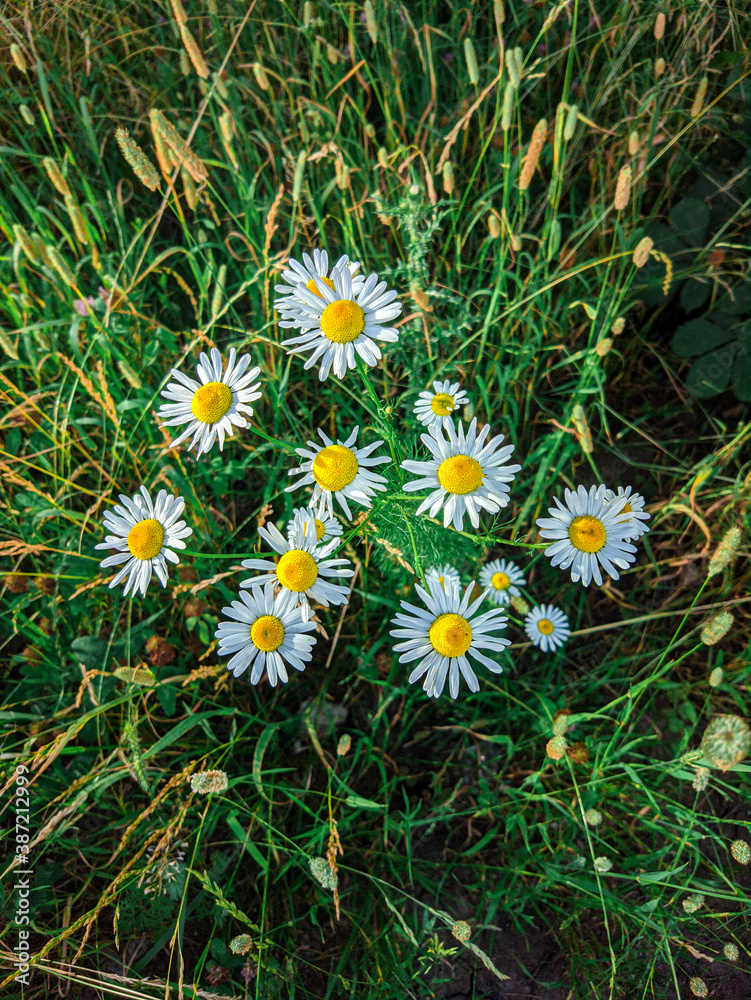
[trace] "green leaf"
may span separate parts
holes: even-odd
[[[710,286],[708,282],[703,282],[696,279],[690,278],[681,285],[679,301],[682,308],[689,312],[699,309],[705,304],[710,294]]]
[[[105,640],[94,636],[85,636],[74,639],[69,648],[76,658],[88,669],[105,669],[108,657],[109,645]]]
[[[385,806],[366,798],[350,793],[347,797],[345,801],[347,805],[353,808],[376,810],[383,810]]]
[[[732,372],[733,389],[738,399],[747,402],[751,400],[751,328],[747,327],[740,335]]]
[[[170,716],[175,715],[176,705],[176,690],[174,684],[161,684],[157,689],[157,696],[165,715]]]
[[[717,307],[723,314],[730,316],[741,316],[751,311],[751,286],[748,284],[732,289],[732,296],[729,291],[718,303]]]
[[[691,357],[699,355],[712,350],[734,338],[732,331],[726,330],[703,319],[695,319],[681,325],[674,333],[671,344],[672,350],[681,357]]]
[[[677,868],[664,871],[660,871],[638,874],[636,877],[637,882],[661,882],[667,879],[671,876],[681,871],[686,867],[688,863],[685,863]]]
[[[686,388],[694,397],[702,399],[714,396],[728,388],[738,345],[735,342],[716,351],[706,354],[697,360],[692,367],[686,379]]]
[[[705,202],[697,199],[687,198],[677,203],[670,212],[670,220],[677,231],[680,238],[687,246],[703,246],[706,242],[706,238],[710,217],[710,210]]]

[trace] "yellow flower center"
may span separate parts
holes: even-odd
[[[479,488],[483,481],[483,474],[480,464],[472,457],[465,455],[457,455],[444,460],[438,468],[437,476],[442,487],[450,493],[464,495],[474,492]]]
[[[316,286],[314,279],[311,279],[305,286],[311,293],[319,297],[322,297]],[[318,280],[324,283],[331,291],[335,290],[335,286],[332,280],[324,276],[319,276]]]
[[[550,620],[543,618],[538,621],[537,625],[539,632],[545,635],[551,634],[554,630],[554,625]]]
[[[316,534],[317,540],[320,541],[324,537],[326,529],[324,523],[320,520],[314,517],[314,523]]]
[[[510,578],[504,572],[497,572],[492,577],[491,582],[494,588],[498,590],[506,590],[510,585]]]
[[[472,639],[472,631],[470,625],[464,617],[454,613],[447,613],[436,618],[429,631],[429,639],[435,650],[444,657],[457,657],[463,655],[469,649]]]
[[[342,299],[329,304],[322,313],[320,323],[324,335],[331,341],[335,343],[344,343],[353,341],[362,333],[365,324],[364,311],[356,302],[346,299]]]
[[[144,519],[130,529],[127,539],[127,545],[133,557],[140,560],[150,560],[157,556],[163,547],[165,534],[164,529],[160,522],[154,519]]]
[[[276,572],[279,583],[290,591],[298,593],[308,590],[317,580],[318,572],[315,559],[308,553],[302,550],[292,550],[283,554],[276,567]]]
[[[633,509],[630,503],[631,502],[627,502],[625,506],[623,508],[621,512],[622,513],[632,513]]]
[[[446,393],[438,393],[431,401],[431,409],[434,414],[442,417],[450,415],[454,410],[454,397]]]
[[[581,551],[591,553],[599,551],[604,545],[606,541],[606,531],[602,522],[596,517],[589,515],[575,517],[569,528],[569,538],[574,547]]]
[[[232,403],[232,390],[222,382],[209,382],[198,389],[194,394],[191,406],[192,412],[196,419],[207,424],[215,424],[228,412]]]
[[[270,615],[263,615],[256,620],[250,628],[250,639],[258,649],[264,652],[274,651],[282,645],[286,633],[280,619]]]
[[[439,576],[438,578],[440,583],[445,590],[445,577],[443,576]]]
[[[350,449],[340,445],[331,445],[322,449],[316,456],[313,462],[312,473],[317,484],[323,489],[334,492],[342,489],[354,480],[358,471],[358,465],[356,457]]]

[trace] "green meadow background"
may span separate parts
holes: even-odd
[[[358,2],[6,0],[0,13],[0,584],[3,693],[0,762],[4,817],[0,984],[8,997],[359,998],[748,998],[750,870],[729,851],[731,841],[751,839],[749,764],[720,769],[699,748],[712,717],[748,714],[750,453],[749,208],[751,201],[748,4],[635,0]],[[463,415],[506,435],[521,466],[506,509],[459,534],[414,513],[416,503],[379,499],[342,550],[357,568],[349,606],[320,611],[320,634],[308,669],[275,689],[230,677],[216,653],[215,626],[244,576],[238,563],[258,549],[257,525],[285,521],[304,493],[284,493],[299,448],[320,428],[344,437],[355,423],[365,444],[391,419],[405,455],[422,455],[413,405],[419,392],[446,378],[461,382],[472,400]],[[563,608],[574,632],[563,650],[548,657],[530,645],[512,608],[502,675],[480,674],[481,692],[429,700],[392,651],[389,620],[413,594],[415,550],[425,567],[451,560],[468,583],[488,558],[512,558],[527,574],[526,600]],[[350,255],[400,293],[399,340],[370,373],[379,401],[368,399],[356,372],[324,382],[281,348],[273,291],[286,261],[316,247]],[[545,560],[534,522],[568,486],[634,486],[652,515],[635,564],[614,581],[585,589]],[[250,353],[264,380],[251,427],[197,462],[155,416],[170,367],[190,371],[211,346]],[[167,586],[127,601],[99,567],[103,511],[141,485],[183,496],[193,535]],[[13,786],[19,762],[31,771],[31,984],[14,983]],[[192,790],[190,776],[207,769],[227,772],[228,789],[208,796]],[[719,573],[706,572],[721,539],[736,526],[741,540]],[[720,639],[701,630],[722,609],[734,619]],[[555,731],[568,743],[563,755],[545,751]]]

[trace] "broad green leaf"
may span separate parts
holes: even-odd
[[[682,284],[680,294],[679,301],[682,308],[689,312],[699,309],[704,305],[709,297],[711,289],[710,283],[701,281],[693,278],[690,278]]]
[[[712,350],[734,338],[732,331],[727,330],[701,319],[695,319],[681,325],[674,333],[671,344],[672,350],[681,357],[693,357]]]
[[[677,868],[668,870],[637,874],[636,878],[637,882],[661,882],[683,870],[687,866],[687,862]]]
[[[71,652],[88,669],[105,669],[108,656],[109,644],[103,639],[93,636],[83,636],[73,640],[70,647]]]
[[[690,394],[697,398],[709,398],[723,391],[728,388],[737,350],[736,342],[704,355],[695,362],[686,378],[686,387]]]
[[[747,327],[742,333],[739,339],[732,371],[732,377],[733,389],[736,395],[740,400],[748,402],[751,398],[751,328]]]
[[[689,246],[703,246],[706,242],[706,236],[710,218],[710,209],[704,201],[690,198],[686,198],[675,204],[670,213],[670,220],[682,241]]]

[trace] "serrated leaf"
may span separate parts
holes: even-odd
[[[684,282],[681,288],[679,299],[680,304],[682,308],[689,312],[699,309],[705,304],[710,294],[710,286],[708,282],[704,282],[691,278]]]
[[[704,319],[695,319],[683,324],[675,331],[671,343],[672,350],[681,357],[693,357],[712,350],[733,339],[733,332],[720,327],[708,322]]]
[[[709,398],[727,389],[729,385],[735,357],[737,344],[733,343],[713,352],[704,355],[694,363],[686,379],[686,387],[690,394],[697,398]]]
[[[710,209],[704,201],[686,197],[676,204],[670,212],[670,220],[684,244],[688,246],[704,246],[710,219]]]

